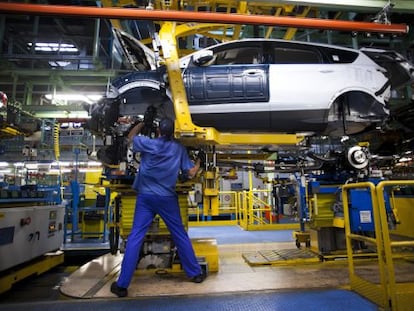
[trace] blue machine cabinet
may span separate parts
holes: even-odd
[[[366,189],[352,189],[349,194],[350,200],[350,205],[349,209],[350,213],[350,221],[351,231],[356,232],[375,232],[374,224],[374,220],[372,206],[372,200],[370,192]]]

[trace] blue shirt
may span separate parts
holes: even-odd
[[[141,152],[141,160],[139,168],[133,184],[133,189],[137,191],[141,194],[149,194],[161,196],[176,196],[175,188],[179,172],[188,170],[194,167],[194,163],[190,159],[184,146],[174,140],[170,140],[164,137],[152,139],[146,136],[135,136],[133,140],[133,152]]]

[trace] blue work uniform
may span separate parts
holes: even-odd
[[[154,139],[144,136],[135,136],[133,140],[133,152],[141,152],[141,159],[140,166],[134,181],[133,188],[138,192],[132,229],[126,244],[126,248],[121,268],[121,272],[117,282],[118,287],[127,288],[131,281],[138,262],[140,252],[146,233],[157,213],[166,224],[177,249],[182,266],[187,276],[191,278],[201,274],[201,268],[197,260],[190,240],[182,222],[178,200],[175,189],[179,171],[187,171],[195,166],[190,159],[183,145],[174,140],[164,136]]]

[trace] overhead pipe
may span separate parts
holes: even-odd
[[[279,26],[284,27],[311,28],[344,31],[402,34],[408,33],[408,26],[405,24],[382,24],[370,22],[364,22],[309,18],[304,18],[284,16],[275,16],[253,15],[218,13],[168,10],[149,10],[134,8],[109,8],[77,6],[55,5],[26,4],[20,3],[1,3],[0,8],[0,13],[17,14],[66,16],[90,18],[125,19],[137,20],[170,21],[210,23],[231,24]]]

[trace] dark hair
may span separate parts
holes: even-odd
[[[164,136],[168,138],[172,138],[174,133],[174,122],[172,119],[168,118],[164,118],[160,121],[159,126],[161,136]]]

